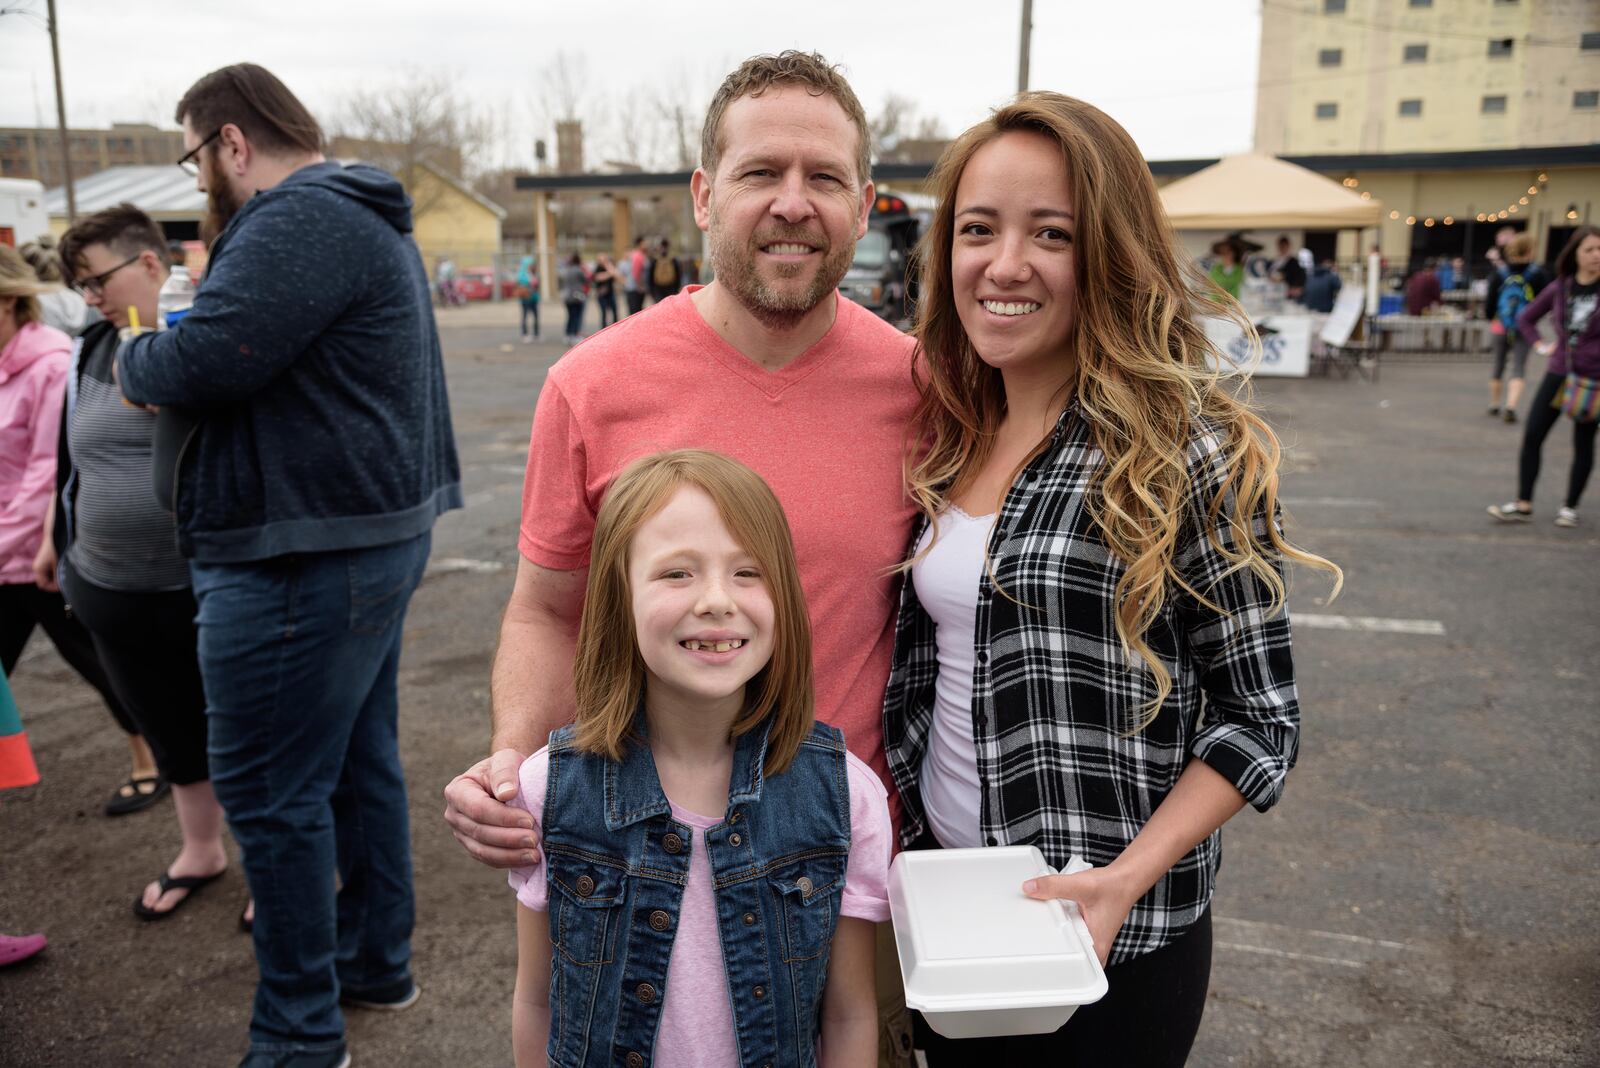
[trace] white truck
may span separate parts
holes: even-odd
[[[50,232],[44,188],[40,181],[28,179],[0,178],[0,244],[18,247]]]

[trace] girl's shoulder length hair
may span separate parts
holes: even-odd
[[[1088,503],[1105,544],[1126,568],[1117,582],[1115,624],[1125,655],[1149,667],[1157,692],[1133,729],[1149,724],[1172,687],[1172,678],[1143,638],[1175,588],[1211,605],[1204,590],[1193,590],[1173,564],[1186,523],[1206,522],[1189,508],[1191,452],[1214,437],[1227,469],[1226,481],[1207,504],[1209,539],[1230,559],[1230,573],[1247,570],[1271,590],[1273,611],[1281,610],[1286,591],[1281,569],[1284,559],[1339,573],[1332,563],[1288,544],[1276,524],[1280,444],[1251,403],[1247,382],[1224,382],[1225,361],[1206,337],[1204,319],[1220,315],[1236,322],[1256,349],[1256,334],[1239,304],[1210,280],[1178,246],[1147,164],[1132,138],[1116,121],[1088,103],[1052,92],[1023,92],[949,145],[929,180],[938,205],[918,251],[921,288],[917,320],[919,405],[906,442],[906,480],[913,498],[930,520],[983,465],[1006,410],[1001,374],[980,360],[958,317],[951,263],[957,195],[964,169],[979,150],[1009,133],[1039,136],[1060,147],[1072,196],[1075,309],[1069,347],[1074,375],[1066,387],[1103,458],[1091,478]]]
[[[1577,227],[1563,246],[1556,258],[1555,263],[1557,277],[1563,278],[1577,274],[1577,252],[1584,240],[1593,237],[1600,237],[1600,227],[1590,224],[1584,224]]]
[[[638,740],[633,727],[644,695],[646,669],[638,647],[629,577],[630,546],[639,528],[669,502],[678,489],[692,486],[709,496],[733,538],[757,563],[774,605],[773,649],[770,661],[745,686],[745,708],[730,732],[734,739],[770,721],[764,771],[776,775],[788,767],[813,725],[814,705],[811,632],[792,537],[782,506],[765,481],[751,469],[719,453],[686,449],[655,454],[633,462],[611,483],[597,516],[574,669],[577,708],[573,744],[578,749],[619,761]]]

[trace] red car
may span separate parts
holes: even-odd
[[[465,268],[460,271],[455,282],[458,294],[466,301],[486,301],[492,298],[494,283],[494,269],[486,266]],[[514,279],[502,278],[500,282],[500,297],[507,300],[516,299],[516,283]]]

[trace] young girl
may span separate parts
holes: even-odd
[[[870,1065],[877,1061],[872,922],[888,919],[886,888],[891,832],[885,790],[868,767],[846,753],[840,731],[813,721],[811,639],[790,533],[780,505],[759,475],[718,454],[682,449],[637,461],[614,480],[598,513],[575,668],[577,719],[522,765],[518,803],[532,814],[541,834],[541,863],[509,874],[518,897],[519,966],[512,1015],[517,1066],[656,1065]]]

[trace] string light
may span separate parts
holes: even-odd
[[[1453,225],[1453,217],[1448,215],[1443,218],[1443,223],[1445,226],[1449,226]]]
[[[1389,216],[1391,220],[1398,220],[1400,217],[1398,210],[1391,210]]]
[[[1576,220],[1578,217],[1578,213],[1575,204],[1570,204],[1565,216],[1569,220]]]
[[[1363,200],[1371,200],[1371,193],[1368,191],[1363,191],[1360,195]]]
[[[1415,225],[1416,220],[1416,216],[1406,216],[1406,224],[1409,226]]]

